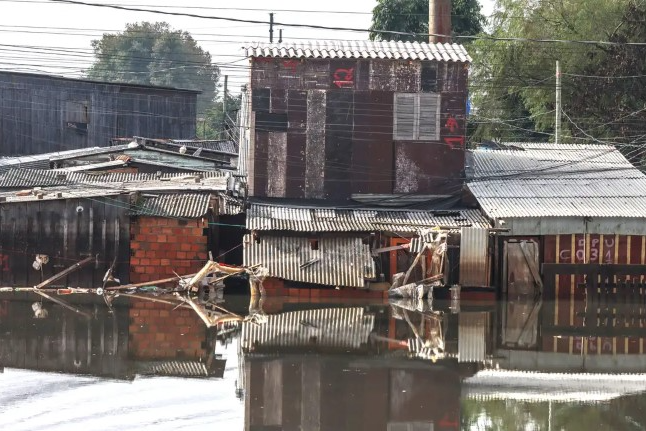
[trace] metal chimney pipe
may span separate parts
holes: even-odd
[[[429,43],[451,43],[451,17],[452,7],[451,0],[429,0]],[[435,35],[447,35],[445,36],[433,36]]]

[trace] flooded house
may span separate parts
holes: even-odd
[[[10,156],[27,155],[86,148],[96,145],[107,145],[113,137],[142,136],[170,137],[188,139],[196,137],[196,103],[198,91],[153,86],[74,79],[42,74],[36,74],[2,71],[0,75],[0,93],[2,117],[0,121],[0,156]]]
[[[3,286],[33,286],[77,262],[91,258],[84,267],[62,280],[64,286],[96,287],[101,285],[107,270],[113,268],[115,277],[123,283],[148,281],[174,275],[174,271],[186,274],[197,272],[210,255],[219,256],[219,213],[239,213],[240,207],[236,198],[227,195],[227,188],[236,181],[230,174],[216,171],[187,174],[175,173],[87,172],[29,169],[12,169],[0,173],[0,281]]]
[[[273,292],[311,295],[320,287],[336,287],[348,294],[378,295],[385,282],[388,286],[396,273],[407,271],[419,253],[424,252],[426,242],[435,240],[441,230],[452,260],[445,282],[459,283],[460,233],[462,228],[481,229],[487,237],[488,221],[476,211],[460,206],[465,164],[465,131],[468,69],[471,59],[465,49],[457,44],[430,43],[313,41],[247,45],[243,48],[250,61],[250,83],[244,106],[249,131],[241,134],[240,168],[247,176],[250,202],[247,213],[247,235],[244,243],[245,265],[262,264],[269,268],[269,280],[264,283]],[[423,268],[412,277],[418,281],[427,278]],[[468,280],[468,284],[488,286],[486,282]],[[487,254],[480,246],[477,252]]]

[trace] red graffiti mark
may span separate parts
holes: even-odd
[[[9,312],[9,301],[5,300],[1,301],[0,302],[0,317],[7,317]]]
[[[345,69],[341,69],[337,69],[334,73],[333,78],[333,83],[339,88],[346,88],[354,86],[354,68]]]
[[[461,149],[464,145],[464,138],[462,137],[444,137],[444,142],[452,148],[450,149]]]
[[[459,424],[457,419],[451,417],[451,415],[447,413],[442,418],[439,422],[439,427],[444,428],[454,429],[458,429]]]
[[[292,72],[296,72],[297,67],[299,63],[297,60],[287,60],[283,61],[283,66],[287,69],[291,70]]]
[[[449,116],[445,125],[445,127],[447,127],[449,129],[450,133],[454,133],[458,128],[459,126],[457,121],[455,117],[451,116]]]
[[[0,271],[4,272],[8,272],[10,271],[9,262],[9,255],[0,254]]]

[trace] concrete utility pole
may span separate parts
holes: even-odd
[[[222,135],[223,139],[226,139],[226,132],[227,110],[227,102],[228,80],[228,75],[224,75],[224,85],[223,106],[223,114],[222,131]]]
[[[561,77],[560,62],[556,60],[556,110],[555,133],[555,143],[559,144],[560,140],[562,111],[561,102]]]
[[[429,43],[451,43],[451,11],[452,7],[451,0],[429,0]],[[433,36],[435,35],[447,35],[445,36]]]
[[[283,29],[281,29],[283,28],[279,29],[279,38],[278,43],[282,43],[283,39]]]
[[[269,25],[269,42],[272,43],[273,43],[273,35],[274,29],[273,31],[274,23],[274,13],[269,13],[270,18]]]

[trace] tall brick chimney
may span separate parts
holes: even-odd
[[[451,8],[452,10],[451,0],[429,0],[429,43],[451,43]],[[447,35],[447,37],[432,36],[435,34],[440,35]]]

